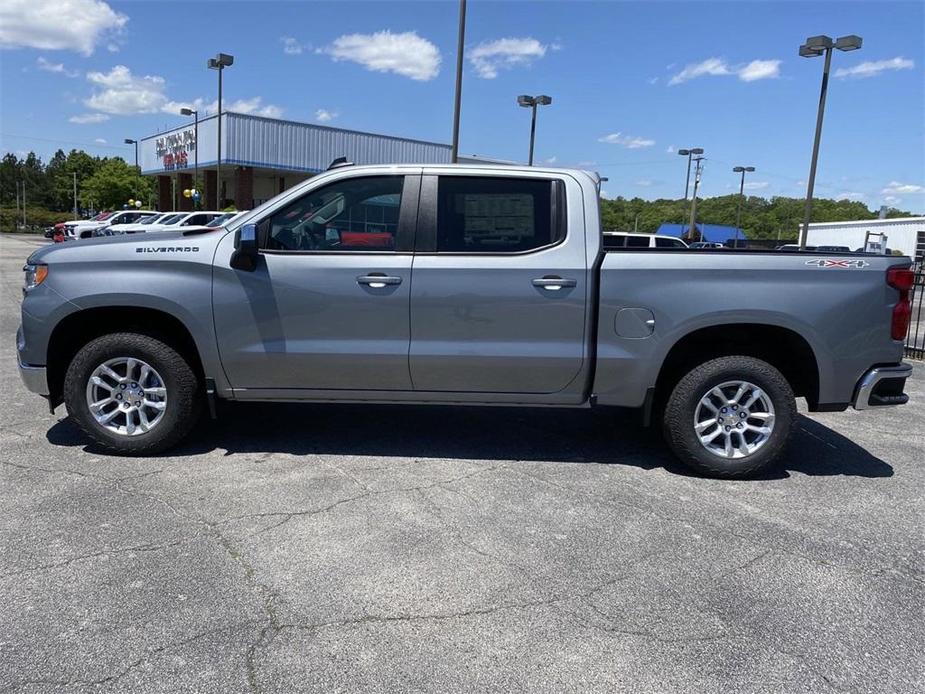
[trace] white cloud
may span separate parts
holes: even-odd
[[[91,72],[87,74],[88,81],[97,87],[97,91],[84,101],[87,106],[100,113],[76,117],[86,119],[93,115],[101,120],[83,120],[71,122],[102,122],[102,114],[127,115],[161,112],[178,115],[181,108],[192,108],[204,114],[217,112],[217,100],[208,103],[200,97],[190,102],[170,100],[166,93],[166,81],[162,77],[154,75],[139,76],[133,74],[129,68],[123,65],[117,65],[108,72]],[[275,118],[281,117],[283,109],[278,106],[263,103],[262,97],[223,102],[223,110]]]
[[[624,135],[620,132],[616,132],[600,137],[597,141],[610,144],[617,144],[629,149],[636,149],[648,147],[655,144],[654,140],[626,135]]]
[[[747,181],[744,185],[744,190],[763,190],[769,187],[769,182],[765,181]]]
[[[17,48],[26,47],[47,50],[72,50],[87,56],[92,54],[97,44],[103,37],[121,31],[129,17],[115,11],[106,3],[99,0],[4,0],[0,5],[0,48]]]
[[[850,200],[862,200],[866,198],[866,194],[859,192],[853,192],[848,191],[837,194],[835,200],[841,200],[845,199]]]
[[[656,76],[651,78],[647,80],[648,84],[653,85],[657,84],[660,78]]]
[[[104,145],[107,144],[107,140],[103,138],[95,138],[94,142],[98,144]]]
[[[394,33],[387,30],[369,34],[348,34],[340,36],[320,52],[327,54],[335,61],[348,61],[357,63],[374,72],[391,72],[419,81],[430,81],[438,75],[441,62],[440,52],[436,45],[414,32]]]
[[[875,61],[867,61],[848,68],[838,68],[833,75],[838,78],[864,78],[873,77],[890,70],[896,70],[911,69],[915,66],[913,60],[900,57]]]
[[[87,73],[87,80],[101,89],[84,102],[87,106],[97,111],[117,115],[144,113],[154,113],[162,110],[168,100],[164,92],[166,84],[164,78],[157,76],[135,76],[125,65],[116,65],[109,73],[93,72]]]
[[[334,119],[338,117],[339,114],[325,109],[317,109],[315,113],[315,117],[318,122],[329,122]]]
[[[779,77],[781,60],[754,60],[737,70],[737,74],[740,80],[748,82],[764,79],[775,78]]]
[[[591,160],[584,160],[577,162],[577,166],[581,168],[592,167],[596,166],[598,162]]]
[[[779,77],[781,60],[755,60],[743,65],[730,66],[725,59],[713,57],[697,63],[688,64],[678,73],[669,80],[668,85],[674,85],[705,76],[728,76],[735,75],[742,81],[749,82],[764,79]]]
[[[36,61],[37,67],[40,70],[65,75],[72,78],[78,76],[79,72],[66,69],[63,63],[53,63],[45,58],[40,56]]]
[[[283,52],[288,55],[300,55],[303,51],[303,46],[293,37],[284,36],[284,37],[279,38],[283,45]]]
[[[895,206],[902,202],[901,198],[894,196],[888,195],[883,198],[883,202],[891,206]]]
[[[544,165],[545,164],[552,165],[556,163],[557,161],[557,156],[553,155],[553,156],[547,158],[543,160]]]
[[[666,153],[672,154],[676,152],[676,149],[674,145],[669,145],[666,149]]]
[[[535,61],[545,56],[548,47],[532,37],[518,38],[509,37],[481,43],[468,52],[468,59],[479,77],[486,79],[493,79],[497,77],[499,70],[531,65]]]
[[[921,193],[925,192],[925,186],[914,184],[903,183],[896,181],[892,181],[880,192],[885,195],[912,194]]]
[[[640,179],[634,182],[636,186],[645,187],[650,187],[653,185],[653,181],[648,179]]]
[[[103,113],[88,113],[86,114],[76,115],[69,118],[69,122],[77,124],[92,124],[104,122],[109,120],[110,116]]]

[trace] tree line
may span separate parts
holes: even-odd
[[[57,213],[57,217],[73,211],[75,174],[77,186],[77,205],[80,211],[88,210],[121,209],[129,199],[140,199],[146,207],[154,202],[155,187],[154,178],[141,176],[137,169],[120,157],[106,157],[92,156],[81,150],[73,149],[67,154],[60,148],[46,164],[32,151],[23,158],[7,152],[0,161],[0,207],[13,209],[18,203],[21,207],[22,186],[24,182],[27,208],[27,220],[31,221]]]
[[[155,183],[153,177],[144,177],[121,157],[92,156],[81,150],[73,149],[67,154],[60,148],[46,165],[32,151],[22,158],[7,152],[0,162],[0,206],[3,210],[4,228],[8,228],[7,217],[11,222],[17,198],[17,186],[25,182],[28,220],[34,224],[47,224],[52,219],[68,217],[74,207],[74,173],[77,179],[77,205],[80,210],[121,209],[129,199],[140,199],[147,208],[155,202]],[[668,199],[618,198],[602,200],[602,221],[605,229],[654,233],[662,223],[686,223],[689,219],[689,201]],[[749,239],[795,238],[802,220],[803,198],[746,196],[742,201],[741,226]],[[878,214],[859,201],[816,198],[813,205],[812,222],[826,222],[874,219]],[[734,226],[739,195],[734,194],[698,200],[698,222]],[[913,216],[909,212],[890,207],[886,217]]]

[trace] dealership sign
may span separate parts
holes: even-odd
[[[161,164],[161,168],[168,170],[188,168],[190,156],[196,149],[196,134],[194,129],[174,132],[155,139],[155,153]]]

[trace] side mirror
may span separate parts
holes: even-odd
[[[236,235],[235,244],[235,250],[231,258],[230,263],[231,267],[240,270],[252,272],[256,269],[258,257],[257,224],[246,224],[239,229]]]

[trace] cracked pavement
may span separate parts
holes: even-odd
[[[706,692],[908,692],[925,690],[925,516],[925,368],[919,363],[908,387],[914,404],[889,410],[804,415],[783,466],[761,480],[734,482],[699,479],[676,466],[654,433],[642,431],[628,414],[534,409],[260,405],[224,406],[218,422],[204,422],[186,445],[163,456],[133,459],[108,456],[93,448],[60,409],[54,416],[18,382],[14,349],[22,260],[41,239],[0,236],[0,344],[6,345],[0,363],[0,692],[262,692],[395,691]]]

